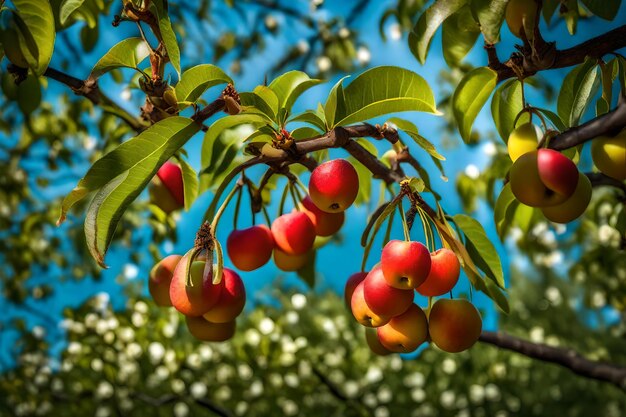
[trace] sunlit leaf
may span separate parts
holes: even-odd
[[[12,1],[17,13],[18,32],[20,47],[29,65],[37,75],[42,75],[49,65],[53,52],[55,40],[55,29],[54,18],[51,7],[49,2],[42,0],[38,1],[26,0],[14,0]]]
[[[97,78],[105,73],[114,69],[123,67],[137,69],[138,64],[142,62],[148,56],[150,52],[145,42],[140,38],[127,38],[115,45],[96,63],[91,72],[90,77]]]
[[[454,93],[452,99],[452,107],[454,116],[459,128],[460,135],[466,143],[470,142],[471,129],[474,121],[480,111],[492,93],[496,86],[497,80],[497,73],[487,67],[480,67],[471,71],[461,80]]]

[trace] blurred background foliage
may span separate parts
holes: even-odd
[[[17,87],[1,61],[0,133],[0,277],[3,317],[0,321],[0,369],[0,414],[15,415],[138,415],[201,415],[216,406],[229,415],[409,415],[492,416],[519,415],[623,415],[626,405],[623,393],[612,386],[576,377],[568,371],[478,343],[470,352],[450,356],[430,347],[413,359],[371,356],[361,332],[335,293],[298,294],[278,280],[266,292],[253,295],[232,344],[210,345],[194,342],[171,310],[159,310],[141,296],[145,294],[144,281],[128,279],[142,273],[181,237],[176,228],[179,217],[165,217],[141,198],[130,207],[117,230],[114,255],[125,267],[116,278],[127,298],[110,300],[108,294],[99,294],[80,307],[66,307],[61,323],[40,305],[65,306],[76,293],[81,300],[97,292],[86,281],[102,279],[102,270],[93,263],[85,247],[80,215],[56,229],[60,200],[91,163],[134,133],[120,120],[54,82],[32,77]],[[626,208],[619,190],[600,187],[582,220],[569,227],[548,224],[536,209],[511,212],[512,224],[501,236],[510,257],[511,316],[499,318],[498,328],[533,341],[571,347],[593,359],[622,363],[626,362],[626,256]],[[245,75],[262,62],[269,77],[290,69],[301,69],[314,76],[332,79],[368,66],[373,54],[384,54],[364,40],[377,30],[384,41],[404,39],[427,2],[418,0],[332,2],[327,0],[170,1],[170,15],[179,39],[184,67],[203,62],[215,63],[233,75]],[[106,49],[99,45],[113,32],[136,35],[131,25],[110,26],[122,3],[108,0],[85,0],[87,6],[58,28],[53,65],[80,78]],[[484,169],[471,164],[451,179],[467,213],[491,212],[510,161],[492,128],[481,128],[471,146],[481,149],[488,159]],[[439,106],[446,114],[450,94],[474,61],[470,59],[445,69],[442,63],[435,66],[440,83]],[[132,99],[140,96],[136,78],[129,80],[124,71],[114,71],[106,87],[129,100],[127,107],[136,112]],[[536,76],[530,96],[553,103],[556,86],[545,76]],[[437,142],[450,149],[460,146],[450,119],[445,119]],[[61,294],[55,293],[59,282],[74,282]],[[565,24],[555,16],[551,25],[564,33]],[[589,17],[582,2],[577,7],[577,18]],[[588,153],[580,154],[582,166],[592,167]],[[57,10],[62,0],[52,0],[53,10]]]

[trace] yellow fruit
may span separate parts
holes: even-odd
[[[505,17],[509,29],[513,35],[521,39],[524,32],[527,39],[532,41],[533,35],[533,31],[537,10],[537,3],[533,0],[510,0],[507,6]]]
[[[621,181],[626,180],[626,128],[613,137],[598,137],[593,140],[591,149],[593,161],[595,165],[600,171],[606,175]]]
[[[537,149],[538,143],[541,137],[541,132],[538,126],[531,123],[525,123],[515,129],[509,136],[507,144],[508,152],[511,159],[514,162],[521,156],[526,153],[531,152]]]
[[[582,173],[579,173],[579,179],[574,193],[563,203],[555,206],[548,207],[544,207],[541,209],[545,217],[549,220],[558,223],[568,223],[574,220],[584,213],[591,199],[592,191],[592,186],[590,181],[586,175]]]

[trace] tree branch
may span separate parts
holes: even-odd
[[[571,349],[549,346],[544,344],[534,343],[500,332],[495,332],[485,331],[481,334],[479,341],[519,353],[531,358],[559,365],[568,369],[577,374],[588,378],[611,383],[626,391],[626,367],[621,366],[614,364],[592,361],[584,357],[575,351]]]
[[[600,136],[613,136],[626,127],[626,99],[621,95],[617,107],[611,111],[578,126],[569,129],[552,138],[548,145],[549,148],[557,150],[564,150],[573,147]]]
[[[534,75],[539,71],[573,66],[582,63],[586,57],[599,58],[608,53],[626,47],[626,24],[617,28],[570,48],[562,50],[555,50],[552,48],[543,48],[539,56],[533,57],[531,50],[524,50],[522,67],[518,67],[520,77],[523,78]],[[497,60],[494,48],[487,48],[489,59],[489,67],[497,72],[499,81],[518,76],[513,68],[519,63],[519,54],[513,54],[509,60],[504,64]]]
[[[100,91],[97,80],[91,79],[84,81],[52,68],[48,67],[43,75],[69,86],[75,94],[85,97],[95,105],[102,107],[105,112],[118,116],[129,126],[134,130],[139,132],[146,128],[147,126]]]
[[[589,179],[593,187],[604,186],[608,186],[617,188],[623,192],[625,198],[626,196],[626,184],[623,182],[608,176],[601,173],[594,173],[590,172],[585,174]]]

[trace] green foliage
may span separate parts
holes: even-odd
[[[432,91],[425,80],[415,73],[398,67],[379,67],[368,70],[357,77],[344,89],[341,81],[334,87],[325,106],[326,119],[329,127],[352,124],[386,114],[405,111],[419,111],[433,113],[437,113],[435,101]]]
[[[138,66],[143,60],[149,56],[150,51],[144,40],[140,38],[127,38],[112,47],[94,66],[91,72],[91,77],[97,78],[106,73],[115,69],[124,67],[138,70]]]
[[[178,102],[186,104],[191,103],[196,103],[204,93],[210,88],[217,85],[225,83],[233,83],[232,79],[224,72],[219,68],[210,64],[201,64],[188,69],[182,73],[180,80],[175,87],[175,92]]]
[[[409,35],[409,46],[413,55],[417,58],[420,63],[424,64],[430,47],[430,44],[435,33],[446,19],[461,9],[467,2],[467,0],[436,0],[420,17]]]
[[[597,93],[600,85],[600,78],[598,73],[597,64],[594,59],[588,59],[582,64],[574,68],[566,77],[561,88],[558,99],[557,109],[560,117],[567,127],[576,126],[580,123],[581,119],[596,93]]]
[[[54,19],[50,5],[48,1],[42,1],[34,2],[27,0],[13,0],[13,4],[16,10],[15,18],[17,22],[19,45],[21,50],[29,65],[37,75],[41,75],[45,72],[52,57],[55,39]]]
[[[459,128],[460,135],[466,143],[471,143],[471,127],[476,117],[495,89],[497,81],[497,73],[488,67],[481,67],[473,70],[467,74],[459,84],[452,98],[452,109]]]

